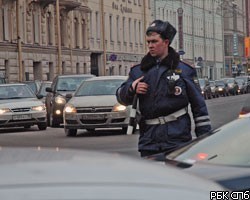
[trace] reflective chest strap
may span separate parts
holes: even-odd
[[[187,113],[188,109],[187,111],[187,107],[184,108],[179,110],[166,116],[162,116],[157,118],[145,120],[145,122],[147,125],[151,125],[164,124],[168,122],[177,120],[177,118]]]

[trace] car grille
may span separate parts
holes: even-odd
[[[10,110],[13,112],[28,112],[32,109],[30,108],[14,108]]]
[[[85,120],[81,119],[81,123],[86,124],[104,124],[106,121],[106,119],[94,120]]]
[[[78,107],[77,109],[77,113],[98,113],[103,112],[101,113],[106,112],[111,112],[113,107],[87,107],[89,108],[83,107]]]

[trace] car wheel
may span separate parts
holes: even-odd
[[[24,128],[28,129],[32,127],[29,125],[24,125]]]
[[[37,125],[39,130],[46,130],[47,128],[47,123],[41,123]]]
[[[93,129],[85,129],[89,132],[94,132],[95,131],[94,127]]]
[[[77,134],[77,129],[68,129],[64,128],[64,129],[66,136],[71,137],[75,137]]]

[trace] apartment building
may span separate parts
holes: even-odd
[[[0,25],[2,28],[0,32],[0,74],[6,77],[8,82],[13,82],[27,80],[52,80],[58,74],[67,74],[90,73],[101,75],[119,74],[124,75],[128,73],[130,67],[139,62],[146,51],[144,36],[145,30],[148,24],[152,21],[152,17],[150,0],[56,0],[0,0],[0,13],[2,17],[0,20]]]

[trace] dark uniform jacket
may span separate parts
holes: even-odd
[[[179,60],[179,55],[173,48],[169,47],[169,53],[167,57],[160,62],[158,62],[155,58],[148,54],[143,58],[141,63],[131,68],[128,80],[121,85],[116,94],[119,102],[124,105],[131,105],[133,100],[134,93],[129,90],[133,81],[144,75],[143,81],[149,85],[149,88],[146,94],[142,95],[138,95],[139,101],[139,109],[142,117],[139,123],[140,128],[139,147],[139,151],[143,150],[156,151],[167,151],[178,147],[188,142],[192,139],[191,132],[191,121],[188,112],[180,117],[176,120],[162,124],[149,125],[145,123],[145,120],[152,119],[163,116],[167,116],[183,108],[187,108],[190,103],[195,125],[195,132],[197,136],[199,136],[210,131],[211,125],[206,105],[200,89],[194,79],[196,76],[196,69]],[[169,79],[175,80],[173,85]]]

